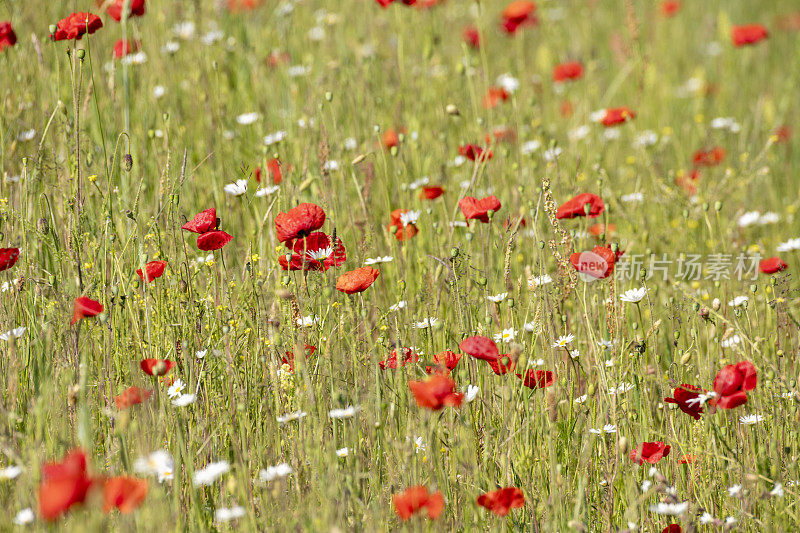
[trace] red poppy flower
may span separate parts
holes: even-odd
[[[697,456],[692,454],[685,454],[680,457],[679,461],[679,464],[690,464],[694,463],[697,459]]]
[[[513,229],[517,223],[518,217],[511,217],[505,219],[503,225],[503,229],[508,230]],[[527,221],[525,217],[521,217],[519,220],[519,227],[527,227]]]
[[[292,244],[291,241],[297,238],[302,238],[308,235],[312,232],[321,228],[325,221],[325,214],[323,209],[318,205],[311,203],[302,203],[286,212],[278,214],[275,219],[275,225],[278,241],[286,243],[290,248]]]
[[[289,63],[291,61],[291,57],[288,53],[280,51],[275,50],[270,53],[267,59],[267,63],[270,68],[275,68],[283,64]]]
[[[655,464],[663,458],[669,455],[672,446],[666,445],[660,441],[655,442],[644,442],[634,449],[629,454],[629,458],[633,461],[641,465],[645,462],[652,464]]]
[[[781,259],[777,257],[774,257],[761,260],[759,264],[759,268],[762,273],[771,274],[777,273],[782,271],[788,268],[788,265]]]
[[[613,224],[606,225],[598,223],[591,226],[588,229],[589,234],[595,237],[600,237],[605,234],[614,233],[617,227]]]
[[[215,230],[200,235],[197,239],[197,246],[200,250],[207,251],[211,251],[220,249],[229,243],[234,237],[224,231],[219,230]]]
[[[566,62],[555,66],[553,70],[552,77],[554,82],[561,82],[580,79],[583,75],[583,67],[581,63],[576,61]]]
[[[72,326],[78,321],[84,318],[97,316],[99,314],[103,312],[103,306],[99,302],[83,296],[76,299],[74,303],[73,317],[70,323]]]
[[[404,223],[402,219],[402,215],[409,212],[409,210],[403,209],[394,209],[390,215],[390,222],[387,227],[388,231],[393,231],[395,236],[398,241],[404,241],[413,238],[419,231],[415,223],[411,222]]]
[[[490,87],[487,92],[483,99],[483,108],[490,109],[496,107],[500,102],[507,101],[510,96],[508,92],[505,88],[499,87]]]
[[[698,387],[688,384],[683,384],[678,387],[674,388],[673,397],[664,398],[664,402],[676,404],[683,412],[697,420],[699,420],[703,410],[702,405],[699,401],[695,401],[703,391]]]
[[[718,165],[722,162],[726,155],[726,150],[721,147],[715,147],[706,151],[700,150],[695,153],[693,157],[693,161],[696,166],[707,166],[709,167]]]
[[[443,195],[445,191],[442,187],[438,186],[432,186],[428,187],[423,187],[420,195],[420,199],[427,200],[433,200]]]
[[[83,503],[94,481],[87,474],[87,461],[83,450],[73,450],[59,463],[48,463],[43,466],[42,477],[38,493],[40,515],[46,520],[53,521],[65,514],[74,505]]]
[[[515,0],[508,4],[502,13],[501,27],[507,34],[514,34],[521,26],[534,26],[539,22],[535,14],[537,7],[534,2],[527,0]]]
[[[746,361],[728,365],[721,369],[716,376],[713,383],[714,391],[718,396],[712,400],[712,405],[725,409],[732,409],[746,403],[747,399],[746,391],[755,389],[757,382],[757,372],[753,364],[748,361]]]
[[[0,53],[6,48],[10,47],[16,44],[17,40],[17,37],[13,29],[10,21],[0,21]]]
[[[0,248],[0,272],[7,270],[13,267],[16,263],[19,257],[20,252],[19,248]]]
[[[254,9],[258,7],[263,3],[262,0],[228,0],[227,4],[227,8],[229,12],[234,13],[242,11],[249,11]]]
[[[440,410],[447,406],[459,407],[462,403],[464,397],[463,393],[455,392],[455,381],[446,376],[440,374],[436,374],[423,381],[409,381],[408,386],[414,396],[418,406],[436,411]]]
[[[566,118],[572,116],[574,109],[573,104],[568,100],[563,100],[560,104],[560,112],[561,116]]]
[[[660,13],[665,17],[671,17],[675,15],[681,10],[682,4],[679,0],[663,0],[660,6]]]
[[[475,26],[466,26],[462,31],[462,37],[464,41],[471,47],[475,49],[479,49],[481,43],[480,34],[478,30]]]
[[[733,26],[731,30],[731,36],[733,44],[738,47],[755,44],[767,38],[769,34],[767,28],[760,24],[748,24],[750,25]]]
[[[669,525],[663,529],[661,533],[682,533],[682,529],[680,525],[676,524],[671,524]]]
[[[462,341],[458,348],[465,353],[480,360],[486,361],[497,375],[503,375],[513,370],[515,366],[515,362],[506,354],[500,354],[496,344],[492,339],[482,336],[473,336]]]
[[[115,508],[124,514],[130,513],[140,506],[147,494],[148,490],[148,484],[146,480],[129,477],[120,476],[111,478],[105,481],[103,488],[103,510],[107,513],[111,511]]]
[[[687,194],[691,196],[695,195],[697,192],[697,183],[701,175],[700,171],[694,168],[690,175],[683,171],[679,171],[675,178],[674,183],[679,187]]]
[[[113,57],[116,59],[120,59],[132,53],[137,51],[139,48],[139,43],[136,41],[132,41],[120,39],[115,44],[113,50]]]
[[[481,147],[475,144],[468,144],[459,147],[459,154],[472,161],[478,161],[480,162],[491,159],[494,153],[490,150],[485,150]]]
[[[622,124],[636,117],[636,113],[627,107],[620,107],[618,108],[609,108],[605,110],[599,122],[606,127],[610,127]]]
[[[378,363],[381,369],[395,369],[399,366],[404,367],[409,364],[416,363],[419,359],[419,355],[414,352],[409,348],[401,348],[402,355],[400,359],[398,359],[397,350],[392,350],[389,357],[385,360]]]
[[[193,219],[182,226],[181,229],[200,234],[205,233],[216,228],[217,222],[216,212],[215,208],[210,208],[197,214]]]
[[[294,371],[295,365],[295,357],[293,351],[286,351],[284,356],[282,358],[282,363],[290,366],[290,371]],[[312,345],[305,344],[304,347],[306,354],[306,358],[314,354],[316,347]]]
[[[456,367],[462,356],[462,354],[450,351],[445,351],[432,355],[432,360],[439,365],[436,367],[426,366],[426,372],[430,374],[441,371],[445,373],[448,373]]]
[[[608,277],[613,273],[616,262],[623,253],[620,251],[615,254],[608,246],[595,246],[591,251],[579,252],[571,254],[570,261],[573,266],[578,272],[597,279],[604,279]]]
[[[126,409],[134,405],[140,404],[150,398],[153,392],[150,390],[143,389],[133,386],[125,390],[119,395],[115,397],[115,403],[117,408],[121,410]]]
[[[488,212],[491,211],[497,212],[501,207],[500,201],[493,195],[492,196],[480,199],[469,197],[462,198],[459,202],[459,206],[466,220],[475,219],[485,223],[489,222]]]
[[[552,371],[528,369],[524,376],[521,374],[517,374],[517,377],[523,380],[525,386],[532,389],[541,388],[546,388],[552,386],[556,380],[556,374]]]
[[[571,219],[577,217],[587,216],[591,218],[595,218],[604,212],[605,206],[601,197],[595,194],[589,193],[582,193],[572,198],[560,206],[557,210],[556,217],[559,219]],[[587,215],[587,203],[589,206]]]
[[[140,367],[147,375],[154,376],[162,376],[168,373],[176,364],[175,362],[168,360],[163,360],[150,358],[140,361]]]
[[[791,139],[792,135],[792,130],[789,126],[783,125],[774,130],[773,134],[776,138],[776,142],[781,143],[786,143]]]
[[[137,274],[143,281],[147,281],[149,283],[162,276],[164,272],[168,262],[161,260],[148,262],[145,266],[145,268],[147,279],[145,280],[142,269],[137,269]]]
[[[516,362],[511,359],[510,355],[506,354],[502,354],[495,360],[488,361],[489,366],[496,375],[504,375],[508,373],[513,372],[516,366]]]
[[[76,12],[61,20],[57,24],[57,30],[50,36],[54,41],[80,39],[86,34],[92,34],[102,27],[102,20],[96,15],[90,13],[80,12]]]
[[[316,271],[321,270],[326,271],[330,268],[343,264],[346,260],[346,251],[341,239],[337,238],[335,246],[331,242],[330,237],[322,232],[314,232],[304,238],[295,240],[289,262],[284,254],[278,258],[282,270],[299,270]]]
[[[135,16],[144,16],[146,9],[145,4],[145,0],[116,0],[107,8],[107,12],[111,18],[118,22],[120,22],[122,18],[124,5],[127,1],[129,4],[128,17]]]
[[[281,164],[278,158],[271,158],[267,163],[267,167],[273,180],[273,184],[277,185],[281,183],[282,179],[282,173]]]
[[[345,273],[338,277],[336,284],[336,289],[347,294],[359,293],[364,291],[371,286],[380,274],[378,270],[368,266],[364,266]]]
[[[384,148],[388,150],[394,147],[398,147],[400,143],[399,135],[395,129],[389,127],[383,134],[381,138],[381,143]]]
[[[444,499],[440,491],[430,493],[426,487],[422,486],[414,486],[407,489],[401,493],[394,494],[392,497],[394,508],[399,517],[404,521],[410,519],[412,515],[420,511],[426,511],[429,519],[435,519],[439,517],[443,511],[444,507]]]
[[[491,511],[499,516],[506,516],[513,508],[522,508],[525,504],[525,498],[521,489],[514,487],[507,487],[480,495],[477,499],[477,504]]]

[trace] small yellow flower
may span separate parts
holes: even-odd
[[[631,165],[635,164],[636,160],[634,156],[628,156],[626,159],[626,163],[629,165]]]
[[[88,176],[87,178],[89,182],[94,183],[96,182],[98,176],[93,174],[93,175]]]
[[[694,117],[695,122],[699,124],[704,122],[705,118],[703,114],[701,113],[697,114]]]

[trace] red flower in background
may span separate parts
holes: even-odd
[[[107,12],[111,18],[118,22],[122,21],[123,9],[127,1],[129,4],[129,9],[127,13],[127,17],[138,16],[143,16],[146,11],[145,0],[114,0],[112,4],[107,7]]]
[[[224,231],[218,230],[211,231],[201,234],[197,239],[197,246],[200,250],[209,251],[220,249],[229,243],[233,238],[232,236]]]
[[[126,409],[134,405],[141,404],[152,396],[152,391],[133,386],[131,386],[119,395],[115,397],[115,403],[118,410]]]
[[[0,52],[2,52],[5,48],[9,48],[17,43],[17,37],[13,29],[10,21],[0,21]]]
[[[397,350],[392,350],[389,357],[385,360],[378,363],[381,369],[395,369],[399,367],[404,367],[408,364],[417,362],[419,360],[419,356],[409,348],[401,348],[402,355],[400,359],[398,359]]]
[[[45,520],[54,521],[69,511],[72,506],[83,503],[94,481],[87,475],[87,461],[83,450],[73,450],[59,463],[48,463],[43,466],[42,477],[38,492],[39,508],[40,514]]]
[[[175,367],[176,363],[169,360],[163,360],[152,358],[141,360],[140,367],[145,374],[152,376],[162,376],[168,373],[171,369]]]
[[[295,364],[295,354],[291,351],[286,351],[284,356],[282,358],[282,363],[290,365],[290,370],[294,372]],[[316,346],[305,344],[304,347],[306,358],[314,354],[316,350]]]
[[[472,161],[477,161],[482,162],[491,159],[494,153],[490,150],[485,150],[481,147],[475,144],[468,144],[459,147],[459,154]]]
[[[617,108],[609,108],[603,111],[599,120],[601,124],[607,127],[610,127],[622,124],[636,117],[636,113],[627,107],[619,107]]]
[[[781,143],[787,143],[791,139],[792,135],[792,130],[789,126],[783,125],[774,130],[773,134],[776,138],[776,142]]]
[[[323,209],[318,205],[311,203],[302,203],[286,212],[278,214],[275,219],[275,225],[277,236],[279,242],[284,242],[291,247],[293,239],[305,237],[314,231],[322,227],[325,221],[325,214]]]
[[[478,30],[475,26],[465,26],[462,32],[462,38],[468,45],[474,49],[479,49],[481,42],[480,34]]]
[[[788,268],[788,265],[781,259],[777,257],[774,257],[761,260],[759,264],[759,268],[762,273],[771,274],[777,273],[782,271]]]
[[[525,503],[525,498],[521,489],[514,487],[507,487],[480,495],[477,499],[477,504],[491,511],[499,516],[504,516],[508,515],[511,509],[524,507]]]
[[[210,208],[197,214],[193,219],[182,226],[181,229],[200,234],[205,233],[216,228],[217,220],[215,208]]]
[[[420,195],[420,199],[427,200],[433,200],[443,195],[445,191],[442,187],[438,186],[432,186],[428,187],[423,187]]]
[[[278,258],[280,266],[284,270],[326,271],[330,268],[343,264],[346,260],[346,251],[341,239],[337,238],[335,245],[333,245],[329,236],[322,232],[314,232],[304,238],[295,240],[292,249],[291,259],[287,261],[286,255],[282,255]]]
[[[267,163],[267,167],[269,171],[272,178],[273,184],[277,185],[281,183],[282,179],[282,171],[281,164],[278,158],[271,158]]]
[[[148,262],[145,266],[145,272],[144,274],[141,268],[136,271],[137,275],[144,281],[149,283],[162,276],[168,263],[162,260]],[[146,273],[147,280],[143,275]]]
[[[50,36],[54,41],[80,39],[87,34],[92,34],[102,27],[102,20],[96,15],[90,13],[80,12],[76,12],[61,20],[57,24],[57,30]]]
[[[227,4],[227,8],[229,12],[234,13],[244,11],[249,11],[255,9],[260,6],[263,2],[263,0],[228,0]]]
[[[557,210],[556,217],[559,219],[571,219],[576,217],[587,216],[593,219],[603,213],[605,206],[601,197],[595,194],[589,193],[582,193],[572,198],[560,206]],[[587,203],[589,207],[587,212]]]
[[[440,410],[447,406],[459,407],[462,403],[464,397],[463,393],[455,392],[455,381],[444,375],[436,374],[430,377],[425,381],[409,381],[408,385],[419,407],[427,408],[436,411]]]
[[[688,384],[682,384],[678,387],[674,388],[673,397],[664,398],[664,402],[676,404],[683,412],[697,420],[699,420],[703,410],[701,402],[696,401],[700,394],[706,392],[695,386]]]
[[[681,2],[677,0],[663,0],[660,6],[660,12],[663,16],[668,18],[673,16],[677,14],[680,10],[682,6]]]
[[[444,507],[444,499],[440,491],[430,493],[426,487],[422,486],[415,486],[407,489],[401,493],[394,494],[392,497],[394,508],[399,517],[404,521],[410,519],[413,514],[422,511],[426,511],[429,519],[435,519],[439,517],[443,511]]]
[[[347,294],[361,293],[371,286],[380,274],[378,270],[368,266],[364,266],[348,272],[338,277],[336,284],[336,289]]]
[[[388,128],[382,135],[381,140],[381,144],[383,148],[388,150],[394,147],[399,147],[400,141],[399,135],[394,128]]]
[[[527,26],[535,26],[538,22],[535,12],[537,7],[534,2],[527,0],[515,0],[508,4],[502,13],[501,27],[507,34],[514,34],[520,27]]]
[[[693,161],[696,166],[705,166],[709,167],[719,165],[724,159],[727,153],[725,149],[718,146],[706,151],[700,150],[695,153],[693,157]]]
[[[571,62],[566,62],[555,66],[553,70],[552,77],[554,82],[561,82],[580,79],[583,75],[583,67],[581,63],[576,61]]]
[[[390,215],[390,222],[387,228],[390,231],[394,231],[395,238],[399,241],[404,241],[413,238],[419,231],[414,222],[408,222],[404,223],[403,219],[403,215],[410,212],[409,210],[403,209],[394,209]]]
[[[454,370],[461,358],[462,354],[450,351],[445,351],[432,355],[432,360],[439,365],[436,367],[426,366],[426,373],[431,374],[437,372],[449,373],[450,371]]]
[[[603,224],[598,223],[591,226],[588,229],[589,234],[595,237],[600,237],[604,234],[610,234],[615,232],[616,228],[615,224],[610,224],[607,226]]]
[[[20,252],[19,248],[0,248],[0,272],[7,270],[11,268],[15,265],[18,260]]]
[[[477,199],[473,197],[466,197],[461,199],[458,204],[466,220],[476,219],[484,223],[489,223],[488,211],[497,212],[502,206],[499,200],[495,196],[491,196],[481,199]]]
[[[99,314],[103,312],[103,306],[98,302],[87,297],[83,296],[78,298],[74,301],[73,317],[70,323],[72,325],[84,318],[97,316]]]
[[[590,251],[571,253],[570,261],[573,266],[578,272],[597,279],[604,279],[608,277],[613,273],[616,261],[624,253],[620,251],[614,253],[609,246],[596,246]]]
[[[506,354],[500,354],[496,344],[492,339],[484,336],[474,336],[463,340],[459,345],[459,349],[465,353],[480,360],[486,361],[497,375],[503,375],[513,370],[515,366],[515,362]]]
[[[532,389],[541,388],[546,388],[552,386],[556,380],[556,374],[552,371],[528,369],[524,376],[521,374],[517,374],[518,378],[523,379],[524,386]]]
[[[680,525],[676,524],[673,523],[664,528],[661,533],[682,533],[682,529]]]
[[[712,401],[712,405],[716,406],[723,409],[731,409],[747,403],[747,396],[746,391],[753,390],[757,385],[757,372],[753,364],[747,361],[737,363],[728,365],[720,370],[714,380],[713,385],[714,392],[718,395]]]
[[[139,45],[138,41],[132,41],[120,39],[115,44],[113,48],[113,57],[116,59],[120,59],[132,53],[137,51],[139,49]]]
[[[755,44],[767,38],[769,34],[767,28],[760,24],[748,24],[750,25],[733,26],[731,30],[731,36],[733,44],[738,47]]]
[[[630,452],[629,458],[640,465],[646,462],[654,465],[664,457],[668,456],[672,448],[660,441],[656,442],[644,442]]]
[[[140,506],[147,494],[148,490],[148,484],[146,480],[129,477],[120,476],[111,478],[105,481],[103,488],[103,510],[107,513],[116,508],[122,513],[126,514],[130,513]]]
[[[483,108],[490,109],[495,107],[501,102],[509,100],[510,95],[507,90],[501,87],[490,87],[487,92],[487,93],[483,98]]]

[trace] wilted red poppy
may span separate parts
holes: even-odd
[[[619,250],[616,254],[607,246],[596,246],[590,251],[572,253],[569,260],[573,266],[578,272],[597,279],[604,279],[608,277],[613,273],[616,262],[623,253]]]
[[[522,379],[525,386],[532,389],[539,388],[546,388],[552,386],[556,380],[556,374],[552,371],[528,369],[524,376],[521,374],[517,374],[518,378]]]
[[[777,273],[782,271],[788,268],[788,265],[781,259],[777,257],[774,257],[761,260],[759,264],[759,268],[762,273],[771,274]]]
[[[776,142],[781,143],[786,143],[791,139],[792,135],[792,130],[789,126],[783,125],[774,130],[773,134],[776,138]]]
[[[278,214],[275,219],[275,225],[277,236],[279,242],[284,242],[291,248],[291,241],[297,238],[302,238],[308,235],[312,232],[322,227],[325,221],[325,211],[319,206],[312,203],[302,203],[286,212]]]
[[[508,100],[510,96],[508,92],[505,88],[501,87],[490,87],[487,92],[483,99],[483,108],[490,109],[496,107],[500,102]]]
[[[675,15],[681,10],[682,4],[679,0],[663,0],[660,6],[660,13],[665,17],[671,17]]]
[[[703,391],[698,387],[688,384],[682,384],[678,387],[674,388],[673,397],[664,398],[664,402],[676,404],[683,412],[697,420],[699,420],[703,410],[701,402],[695,401]]]
[[[113,50],[113,57],[116,59],[120,59],[132,53],[137,51],[139,48],[139,44],[137,41],[133,41],[120,39],[115,44]]]
[[[465,42],[471,47],[475,49],[481,48],[480,47],[481,42],[479,30],[474,26],[466,26],[462,31],[462,37]]]
[[[593,219],[603,213],[605,206],[601,197],[595,194],[589,193],[582,193],[572,198],[560,206],[557,210],[556,217],[559,219],[571,219],[576,217],[587,216]]]
[[[20,252],[19,248],[0,248],[0,272],[7,270],[13,267],[16,263],[19,257]]]
[[[477,504],[491,511],[499,516],[506,516],[513,508],[522,508],[525,504],[525,498],[521,489],[514,487],[507,487],[480,495],[477,499]]]
[[[83,296],[75,299],[74,304],[73,317],[70,324],[73,325],[78,321],[84,318],[97,316],[99,314],[103,312],[103,306],[98,302],[87,297]]]
[[[145,0],[114,0],[111,5],[108,5],[107,12],[111,18],[118,22],[122,21],[123,9],[127,1],[129,7],[127,14],[128,17],[137,16],[144,16],[146,9]]]
[[[456,367],[462,356],[462,354],[450,351],[445,351],[432,355],[432,360],[439,365],[436,367],[426,366],[426,371],[429,375],[435,372],[440,372],[448,373]]]
[[[394,128],[390,128],[385,130],[381,138],[381,144],[386,150],[399,146],[400,142],[399,136],[397,132]]]
[[[378,270],[367,265],[345,273],[338,277],[336,285],[336,289],[347,294],[359,293],[364,291],[371,286],[380,274]]]
[[[563,100],[560,104],[560,112],[561,116],[566,118],[572,116],[574,109],[573,104],[568,100]]]
[[[90,13],[80,12],[76,12],[61,20],[57,24],[56,32],[50,36],[55,41],[80,39],[86,34],[92,34],[102,27],[102,20],[96,15]]]
[[[400,348],[402,355],[398,358],[397,350],[392,350],[389,356],[386,360],[379,362],[380,369],[395,369],[399,367],[404,367],[409,364],[417,362],[420,356],[409,348]]]
[[[723,148],[718,146],[706,151],[700,150],[695,153],[693,157],[693,161],[696,166],[707,166],[709,167],[718,165],[723,161],[726,155],[726,150]]]
[[[295,357],[293,351],[286,351],[284,356],[282,358],[282,363],[290,366],[290,371],[294,371],[295,365]],[[316,347],[312,345],[305,344],[304,347],[306,359],[307,358],[315,353]]]
[[[445,191],[442,187],[438,186],[432,186],[428,187],[423,187],[420,193],[420,199],[427,200],[433,200],[443,195]]]
[[[733,26],[731,29],[731,36],[733,44],[738,47],[755,44],[767,38],[769,34],[767,28],[760,24],[748,24],[750,25]]]
[[[218,230],[214,230],[201,234],[197,239],[197,246],[200,250],[209,251],[220,249],[229,243],[233,238],[232,236],[224,231]]]
[[[390,222],[387,228],[389,231],[393,232],[398,241],[404,241],[413,238],[419,231],[415,223],[407,221],[404,224],[403,215],[409,212],[409,210],[403,209],[395,209],[390,214]]]
[[[149,283],[162,276],[168,263],[162,260],[148,262],[145,266],[145,270],[147,279],[145,279],[142,269],[137,269],[137,275],[144,281]]]
[[[267,167],[269,171],[272,178],[273,184],[277,185],[281,183],[282,179],[282,170],[280,160],[277,158],[271,158],[267,163]]]
[[[594,224],[588,228],[589,234],[596,237],[600,237],[605,234],[610,234],[615,232],[616,228],[615,224],[610,224],[607,226],[603,224],[599,223],[598,224]]]
[[[459,147],[459,154],[472,161],[478,161],[480,162],[491,159],[494,153],[490,150],[485,150],[481,147],[475,144],[468,144]]]
[[[494,195],[481,199],[477,199],[473,197],[466,197],[461,199],[458,204],[466,220],[475,219],[485,223],[489,222],[488,211],[497,212],[501,207],[500,201]]]
[[[409,381],[408,386],[414,396],[418,406],[436,411],[440,410],[447,406],[459,407],[462,403],[465,394],[459,392],[455,392],[455,381],[446,376],[439,374],[431,375],[426,381]]]
[[[682,533],[682,529],[680,525],[676,524],[671,524],[669,525],[663,529],[661,533]]]
[[[196,215],[193,219],[182,226],[181,229],[200,234],[205,233],[216,228],[217,220],[215,208],[209,208]]]
[[[0,53],[6,48],[10,47],[16,44],[17,40],[17,37],[13,29],[10,21],[0,21]]]
[[[41,516],[46,520],[53,521],[62,516],[74,505],[83,503],[94,481],[87,474],[87,461],[83,450],[73,450],[59,463],[48,463],[43,466],[42,477],[38,492],[39,508]]]
[[[576,61],[567,62],[556,65],[553,70],[552,77],[554,82],[561,82],[579,79],[583,76],[583,67],[581,63]]]
[[[426,511],[429,519],[435,519],[439,517],[443,511],[444,507],[444,499],[440,491],[430,493],[426,487],[422,486],[414,486],[407,489],[401,493],[394,494],[392,497],[394,508],[399,517],[404,521],[410,519],[412,515],[420,511]]]
[[[658,440],[657,442],[644,442],[634,449],[629,454],[629,458],[633,461],[641,465],[645,462],[652,464],[655,464],[663,458],[669,455],[671,447]]]
[[[162,376],[168,373],[176,364],[175,362],[168,360],[164,360],[151,358],[140,361],[140,367],[147,375],[154,376]]]
[[[133,386],[131,386],[119,395],[115,397],[115,403],[117,408],[121,410],[126,409],[134,405],[140,404],[148,399],[152,396],[152,391]]]
[[[335,246],[331,243],[331,238],[323,232],[314,232],[304,238],[295,240],[290,260],[288,262],[286,255],[282,255],[278,258],[280,266],[284,270],[326,271],[330,268],[343,264],[346,260],[346,251],[341,239],[337,238]]]
[[[267,59],[267,63],[270,68],[275,68],[283,64],[288,64],[291,60],[291,56],[287,52],[283,52],[278,50],[272,50]]]
[[[146,480],[129,477],[120,476],[111,478],[105,481],[103,488],[103,510],[107,513],[111,511],[115,508],[124,514],[130,513],[140,506],[147,494],[148,490],[148,484]]]
[[[680,457],[679,461],[679,464],[690,464],[694,463],[697,459],[697,456],[692,454],[685,454]]]
[[[609,108],[605,110],[600,121],[601,124],[607,127],[615,126],[626,122],[635,118],[636,117],[636,113],[627,107],[620,107],[616,108]]]
[[[746,391],[755,389],[757,382],[757,372],[753,364],[748,361],[744,361],[737,363],[728,365],[721,369],[716,376],[713,383],[713,389],[717,396],[711,400],[713,405],[723,409],[731,409],[747,403],[747,398]]]
[[[539,22],[535,14],[537,7],[534,2],[527,0],[515,0],[508,4],[502,13],[501,27],[507,34],[514,34],[520,27],[528,25],[534,26]]]

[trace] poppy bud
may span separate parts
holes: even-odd
[[[487,216],[490,221],[492,220],[495,213],[495,211],[490,209],[486,212]]]
[[[683,209],[682,214],[682,215],[684,219],[688,219],[689,215],[689,213],[688,209]]]
[[[223,325],[222,329],[222,333],[226,335],[230,332],[230,327],[227,325]]]
[[[618,441],[618,448],[621,454],[625,455],[626,453],[627,455],[628,447],[628,442],[627,438],[623,437],[621,437]],[[636,413],[631,413],[634,414]]]
[[[487,282],[487,278],[482,276],[477,279],[477,283],[481,286],[486,286]]]
[[[646,268],[642,268],[641,270],[640,268],[640,277],[642,280],[646,279],[647,275],[647,270]]]
[[[757,292],[758,288],[759,287],[755,284],[751,284],[749,288],[751,293],[755,294]]]
[[[720,310],[721,302],[719,298],[715,298],[712,302],[712,309],[716,311]]]
[[[509,298],[507,301],[507,303],[508,307],[513,309],[515,305],[515,301],[513,298]]]
[[[583,205],[585,215],[588,216],[592,209],[592,203],[590,202],[588,202]]]
[[[547,244],[543,241],[539,241],[539,247],[540,249],[544,249],[546,245]]]
[[[716,201],[714,205],[714,207],[717,212],[721,211],[723,205],[721,201]]]
[[[705,320],[709,320],[708,319],[710,315],[710,311],[709,309],[704,307],[699,312],[700,317]]]
[[[50,34],[54,34],[57,30],[58,29],[57,25],[53,24],[52,24],[50,25],[49,26],[49,30]]]
[[[170,117],[169,113],[166,112],[162,114],[162,119],[165,123],[166,122],[168,121]]]
[[[397,146],[395,145],[390,148],[390,153],[393,157],[396,156],[397,156],[398,152],[399,151]]]
[[[288,275],[284,275],[282,279],[282,284],[286,286],[290,285],[291,279]]]
[[[326,101],[331,102],[333,98],[333,94],[331,91],[327,91],[324,96]]]
[[[446,111],[449,115],[458,116],[460,115],[459,109],[453,104],[447,104],[446,108],[445,109]]]
[[[458,257],[459,253],[459,249],[455,247],[452,247],[450,251],[450,255],[451,259],[454,259]]]
[[[710,206],[711,205],[707,202],[704,202],[702,205],[702,209],[707,212],[709,210]]]
[[[612,243],[611,246],[611,251],[616,255],[619,249],[619,245],[616,243]]]
[[[680,337],[680,331],[675,331],[674,333],[674,337],[677,341]]]
[[[568,318],[566,314],[562,314],[561,317],[561,319],[562,323],[566,323]]]
[[[155,136],[155,132],[153,129],[149,129],[147,133],[147,135],[149,139],[153,139]]]
[[[130,172],[132,168],[133,164],[133,159],[131,155],[132,154],[125,154],[123,157],[123,167],[126,172]]]
[[[352,160],[351,164],[355,166],[366,159],[366,155],[362,154],[360,154]]]
[[[686,365],[691,359],[691,354],[687,352],[681,357],[680,361],[681,365]]]
[[[465,235],[465,237],[467,241],[471,241],[473,238],[473,233],[470,232]]]

